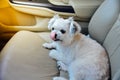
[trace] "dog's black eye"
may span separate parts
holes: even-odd
[[[52,27],[52,30],[54,30],[54,27]]]
[[[62,31],[60,32],[64,34],[66,31],[62,29],[63,30],[59,30]]]

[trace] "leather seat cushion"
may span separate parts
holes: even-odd
[[[48,50],[44,49],[42,46],[42,45],[45,41],[36,33],[31,32],[27,31],[21,31],[17,33],[10,39],[10,40],[6,45],[2,51],[1,52],[1,57],[0,55],[1,61],[1,65],[2,63],[1,69],[2,79],[0,79],[0,80],[4,79],[2,80],[51,80],[54,75],[55,77],[58,73],[58,71],[56,67],[56,62],[49,57],[48,54]]]

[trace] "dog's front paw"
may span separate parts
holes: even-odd
[[[54,77],[53,80],[68,80],[62,77]]]
[[[59,70],[67,71],[67,66],[61,61],[57,61],[57,66]]]
[[[44,43],[43,46],[45,48],[51,50],[51,49],[55,49],[55,47],[50,43]]]
[[[58,52],[57,50],[51,50],[49,54],[50,57],[54,59],[59,60],[57,58],[59,53]]]
[[[49,48],[50,46],[50,44],[48,43],[44,43],[43,46],[45,48]]]

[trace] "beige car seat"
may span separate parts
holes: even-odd
[[[48,54],[48,50],[44,49],[42,46],[43,43],[47,41],[49,42],[50,41],[49,37],[49,33],[47,32],[36,33],[27,31],[21,31],[17,33],[16,33],[5,46],[1,52],[0,59],[0,80],[51,80],[53,76],[59,75],[59,72],[58,71],[56,67],[56,62],[50,58],[49,58]],[[105,48],[108,53],[110,59],[111,73],[111,79],[114,80],[119,80],[120,78],[120,54],[120,0],[105,0],[102,4],[97,10],[93,16],[90,22],[88,27],[90,36],[94,39],[101,43]],[[62,76],[66,76],[66,74],[62,72],[60,74]]]

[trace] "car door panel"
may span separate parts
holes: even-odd
[[[64,8],[69,9],[73,9],[71,7],[67,6],[68,7],[64,6],[57,6],[57,8],[54,8],[55,6],[48,7],[40,6],[41,3],[37,3],[37,6],[36,3],[32,3],[20,2],[16,3],[10,0],[11,1],[7,0],[0,0],[0,4],[4,4],[5,5],[0,5],[0,29],[1,27],[0,31],[1,37],[0,35],[1,40],[3,37],[8,39],[8,36],[10,39],[11,35],[12,35],[18,31],[23,30],[27,30],[36,32],[47,31],[48,31],[47,26],[49,20],[54,14],[58,14],[63,17],[66,18],[69,16],[73,16],[76,18],[74,19],[78,21],[78,22],[82,21],[84,21],[82,22],[87,21],[87,24],[90,18],[90,16],[84,17],[85,16],[81,17],[78,17],[74,11],[68,12],[69,11],[63,12],[66,10],[64,9],[64,11],[59,10],[57,11],[53,9],[60,9]],[[84,11],[82,8],[81,11],[82,9],[84,13]],[[99,6],[99,4],[96,5]],[[91,12],[90,14],[92,15]],[[86,4],[85,2],[84,4]],[[35,5],[32,5],[33,4]],[[96,6],[95,7],[96,9]]]

